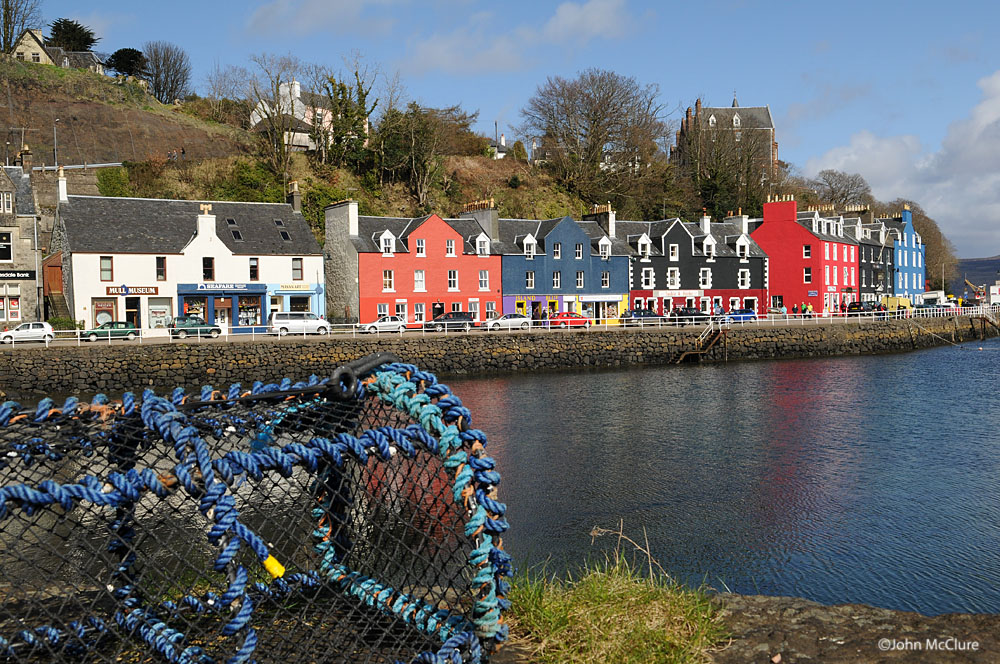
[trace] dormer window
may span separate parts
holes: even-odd
[[[717,122],[715,116],[713,115],[709,117],[709,127],[713,128],[716,127]]]
[[[704,254],[707,258],[710,261],[714,260],[716,254],[715,249],[715,243],[709,238],[704,241],[703,246],[703,250]]]
[[[531,239],[527,239],[524,244],[524,254],[527,260],[531,260],[535,257],[536,251],[536,243]]]
[[[747,244],[738,242],[736,246],[736,253],[740,259],[747,259],[748,255],[748,250],[749,248]]]
[[[638,246],[640,254],[643,260],[648,260],[650,256],[651,250],[651,243],[647,240],[640,240]]]
[[[391,256],[394,254],[396,246],[395,245],[396,238],[389,230],[385,230],[379,237],[379,246],[383,255],[386,256]]]
[[[477,241],[477,254],[482,256],[483,255],[489,255],[489,240],[485,238],[481,237]]]
[[[735,114],[732,119],[733,127],[737,128],[741,127],[741,120],[738,114]]]
[[[599,244],[599,248],[600,256],[602,260],[609,260],[610,256],[611,248],[611,243],[609,239],[605,237],[606,238],[602,238]]]

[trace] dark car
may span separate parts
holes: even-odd
[[[205,336],[216,338],[221,334],[221,328],[217,326],[207,323],[203,318],[196,316],[178,316],[172,320],[168,326],[170,335],[179,339],[184,339],[190,336],[200,337]]]
[[[447,330],[460,330],[467,331],[476,326],[473,314],[467,312],[457,311],[442,314],[427,322],[423,326],[425,330],[431,330],[440,332]]]
[[[622,317],[623,324],[626,326],[639,326],[655,324],[659,323],[660,316],[655,311],[648,309],[634,309],[624,313]]]
[[[711,320],[709,315],[694,307],[680,307],[672,310],[668,316],[668,320],[673,323],[682,326],[689,324],[708,324]]]
[[[103,339],[121,338],[129,341],[133,340],[140,334],[136,327],[132,322],[117,321],[108,321],[93,329],[81,332],[80,336],[88,341],[93,342]]]
[[[872,315],[876,312],[875,303],[868,301],[856,301],[848,304],[847,309],[847,316],[865,316]]]

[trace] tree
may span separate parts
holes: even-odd
[[[929,217],[919,204],[907,199],[897,199],[887,204],[878,204],[891,214],[895,214],[905,206],[909,206],[911,211],[914,229],[920,234],[925,250],[925,257],[924,261],[926,278],[930,283],[932,290],[943,290],[942,274],[946,282],[953,281],[958,275],[958,261],[953,244],[945,237],[937,223],[933,218]]]
[[[643,86],[635,78],[600,69],[588,69],[572,80],[551,76],[540,86],[521,112],[525,122],[524,132],[541,139],[548,165],[563,184],[582,195],[596,200],[627,187],[624,183],[662,153],[669,128],[663,118],[664,109],[659,100],[659,87],[653,84]]]
[[[225,122],[237,126],[248,127],[251,108],[245,97],[248,90],[249,72],[244,68],[231,65],[221,66],[216,62],[213,68],[206,77],[206,83],[208,91],[207,98],[210,105],[211,118],[218,122]]]
[[[42,24],[40,6],[40,0],[0,0],[0,53],[10,53],[21,35],[26,29],[39,28]]]
[[[513,159],[519,161],[528,161],[528,156],[524,145],[521,140],[516,140],[513,144],[507,158]]]
[[[251,62],[256,66],[248,81],[248,101],[253,110],[251,116],[251,124],[261,137],[261,151],[275,175],[287,180],[292,148],[288,139],[299,130],[301,119],[305,110],[296,95],[292,94],[293,83],[297,80],[303,65],[293,56],[277,56],[269,54],[251,56]]]
[[[46,46],[59,47],[66,51],[77,52],[83,52],[90,51],[99,40],[91,29],[74,20],[61,18],[50,23],[50,33],[46,40]]]
[[[148,65],[145,55],[137,49],[131,48],[121,48],[114,52],[105,62],[106,68],[126,76],[143,77],[147,74],[147,69]]]
[[[153,96],[162,103],[166,104],[183,97],[188,93],[191,75],[191,66],[189,58],[185,51],[176,45],[163,41],[152,41],[145,44],[143,49],[148,65],[148,78]]]
[[[866,180],[858,173],[851,174],[831,169],[827,169],[819,172],[813,183],[820,198],[841,210],[849,205],[870,204],[873,200],[870,187]]]
[[[323,146],[324,151],[328,151],[330,162],[337,166],[349,166],[356,172],[368,153],[369,137],[369,117],[378,105],[377,99],[369,105],[368,98],[374,81],[365,81],[357,68],[354,73],[354,82],[353,86],[332,76],[328,77],[325,84],[325,95],[328,107],[329,120],[326,124],[314,122],[314,132],[317,144]]]

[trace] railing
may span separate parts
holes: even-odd
[[[713,333],[724,327],[763,327],[829,325],[865,325],[893,319],[983,316],[996,321],[1000,306],[982,306],[958,308],[941,307],[856,313],[772,314],[749,317],[728,314],[680,318],[669,316],[630,318],[605,318],[568,321],[564,328],[562,321],[546,319],[538,320],[522,319],[510,325],[497,319],[477,321],[466,330],[464,324],[447,326],[438,333],[430,323],[410,322],[403,327],[368,330],[374,324],[324,324],[320,333],[302,329],[280,335],[263,326],[241,326],[235,331],[227,326],[170,330],[163,328],[120,331],[88,330],[53,331],[44,338],[25,338],[11,334],[11,330],[0,330],[0,346],[37,346],[41,343],[58,347],[92,344],[121,345],[152,343],[170,344],[175,343],[248,342],[272,339],[378,336],[409,337],[420,335],[559,333],[577,331],[618,331],[632,333],[653,329],[704,326],[699,335],[699,346]]]

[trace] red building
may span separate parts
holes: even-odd
[[[794,305],[811,304],[816,313],[836,313],[845,311],[848,303],[858,300],[858,242],[845,233],[843,217],[824,218],[817,212],[799,212],[794,199],[765,203],[763,219],[750,235],[769,257],[769,307],[785,306],[790,313]]]
[[[442,313],[453,311],[472,312],[478,322],[497,316],[501,308],[501,256],[493,247],[488,233],[473,218],[444,220],[435,214],[420,218],[398,218],[359,216],[354,201],[327,207],[327,261],[336,264],[338,271],[332,276],[343,285],[348,297],[330,312],[331,316],[357,317],[363,324],[384,315],[402,315],[412,328]],[[340,289],[328,279],[328,291]]]

